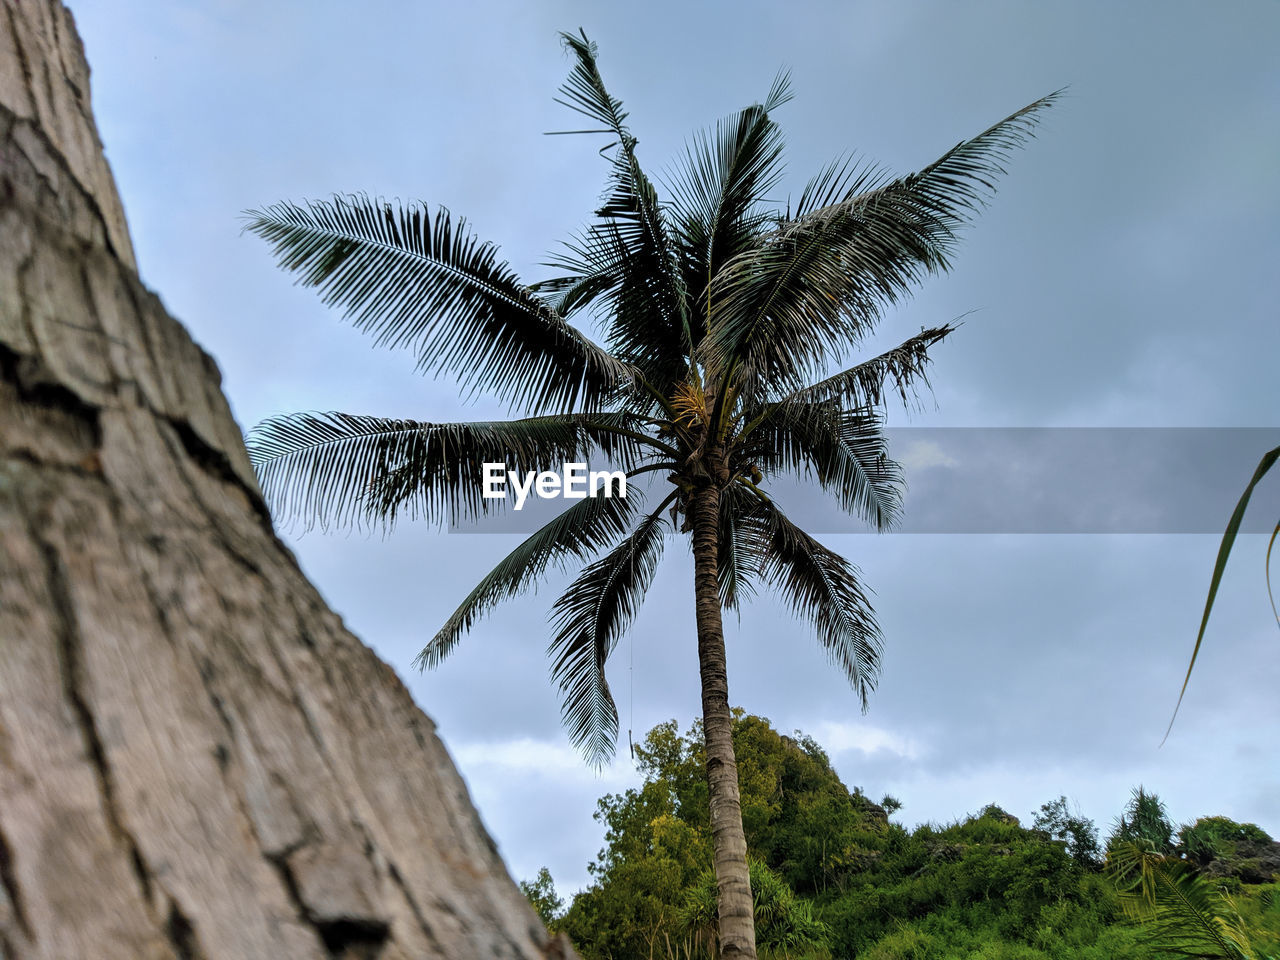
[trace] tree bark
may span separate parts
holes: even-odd
[[[345,630],[276,539],[213,362],[139,282],[123,214],[89,109],[87,65],[69,13],[55,0],[0,0],[0,957],[4,960],[341,960],[572,956],[564,941],[552,941],[506,872],[433,728],[391,669]]]
[[[717,571],[720,490],[711,484],[694,493],[691,504],[698,650],[702,692],[703,721],[714,860],[718,892],[718,929],[722,958],[756,958],[753,901],[749,877],[746,840],[742,823],[739,784],[732,735],[732,719],[728,700],[727,669]]]

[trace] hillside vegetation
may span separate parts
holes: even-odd
[[[871,960],[1141,960],[1171,956],[1280,958],[1280,845],[1258,826],[1211,815],[1179,828],[1169,822],[1159,797],[1139,787],[1103,842],[1094,823],[1072,811],[1064,797],[1048,801],[1027,825],[994,804],[947,825],[928,824],[909,829],[889,819],[902,804],[890,796],[877,802],[842,783],[820,745],[806,735],[782,736],[766,720],[737,711],[734,728],[761,956],[816,960],[855,957]],[[586,960],[713,957],[715,903],[704,758],[697,724],[681,736],[674,720],[651,729],[636,754],[646,781],[639,788],[601,798],[596,816],[606,827],[605,846],[589,867],[593,882],[565,907],[547,871],[521,886],[552,928],[566,931]]]

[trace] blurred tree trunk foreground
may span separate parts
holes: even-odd
[[[0,0],[0,956],[1,960],[144,959],[571,957],[562,940],[551,941],[504,868],[434,730],[390,668],[341,626],[274,535],[214,364],[138,279],[124,215],[90,112],[88,67],[71,16],[56,0]]]

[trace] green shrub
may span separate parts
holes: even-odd
[[[860,960],[865,956],[866,960],[943,960],[942,945],[934,937],[908,925],[884,937],[864,954],[858,954]]]

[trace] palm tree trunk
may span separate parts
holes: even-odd
[[[692,507],[696,615],[706,757],[715,872],[717,876],[720,954],[724,958],[756,958],[752,894],[746,857],[747,849],[741,814],[738,776],[732,739],[731,716],[728,699],[726,661],[717,572],[719,489],[712,485],[694,493]]]

